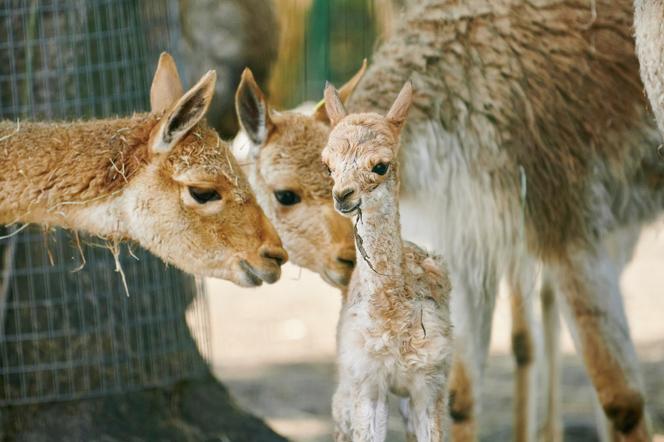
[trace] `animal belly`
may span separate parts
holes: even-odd
[[[402,190],[400,204],[402,233],[404,238],[434,250],[451,263],[460,259],[465,259],[464,265],[475,265],[498,255],[503,259],[523,236],[523,219],[518,200],[519,189],[504,188],[495,183],[509,181],[493,179],[488,165],[485,175],[481,170],[470,171],[462,153],[456,151],[451,141],[435,140],[424,135],[408,140],[411,155],[403,159],[406,164],[401,170]],[[444,158],[438,158],[433,151],[443,149],[442,142],[449,148]]]

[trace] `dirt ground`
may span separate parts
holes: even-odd
[[[278,432],[295,441],[317,441],[331,440],[330,399],[335,387],[334,350],[334,332],[340,304],[338,293],[311,273],[288,265],[279,284],[252,290],[240,289],[219,280],[208,280],[212,330],[212,360],[215,374],[226,384],[242,406],[265,419]],[[644,232],[634,259],[621,277],[625,304],[644,375],[649,411],[655,432],[664,435],[664,227]],[[484,407],[481,418],[482,441],[511,440],[511,412],[513,363],[509,353],[509,306],[505,296],[501,295],[498,302],[489,363],[484,384]],[[569,337],[566,333],[563,337],[562,407],[567,441],[596,441],[594,426],[593,392]],[[396,409],[391,411],[389,440],[403,440],[400,418]],[[664,442],[664,436],[658,436],[656,440]]]

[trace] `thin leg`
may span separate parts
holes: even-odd
[[[649,436],[646,428],[644,412],[644,397],[636,353],[630,336],[618,284],[617,271],[608,257],[604,246],[595,251],[580,251],[559,263],[555,268],[564,301],[563,305],[569,325],[576,342],[577,350],[583,357],[587,371],[593,383],[604,411],[623,441],[647,441]]]
[[[599,440],[603,442],[619,442],[621,439],[620,435],[614,428],[611,421],[607,417],[601,404],[596,394],[593,396],[593,407],[597,425]]]
[[[512,319],[512,350],[516,365],[516,375],[514,403],[514,441],[519,442],[534,441],[535,433],[535,377],[536,373],[534,361],[535,339],[534,332],[535,322],[531,296],[523,291],[523,284],[515,278],[510,278],[509,283],[511,291],[510,295]]]
[[[403,420],[406,433],[406,442],[417,442],[417,437],[415,431],[414,423],[411,417],[410,404],[410,398],[401,398],[399,405],[399,409]]]
[[[353,399],[353,407],[351,416],[352,438],[352,442],[381,442],[386,439],[388,411],[387,402],[387,392],[380,390],[377,386],[364,383],[355,384],[352,393]]]
[[[543,358],[545,362],[546,384],[545,410],[544,421],[541,432],[541,441],[546,442],[562,442],[562,421],[560,413],[560,362],[559,331],[560,327],[559,310],[554,291],[550,282],[545,275],[540,293],[542,316],[542,324],[544,335],[544,345]]]
[[[452,440],[459,442],[473,441],[477,440],[477,418],[480,408],[481,384],[491,336],[491,328],[497,288],[495,273],[490,272],[484,275],[485,279],[478,281],[461,271],[457,272],[453,268],[451,274],[454,278],[456,274],[458,279],[452,282],[453,292],[451,299],[451,310],[454,327],[454,359],[451,370],[449,388],[449,412],[452,419]]]
[[[410,419],[415,432],[417,442],[442,442],[447,434],[447,430],[446,421],[447,407],[445,403],[447,399],[445,388],[437,388],[433,386],[419,394],[415,394],[411,401]]]
[[[342,381],[337,388],[332,401],[332,414],[334,422],[334,438],[335,442],[352,442],[352,429],[351,425],[352,401],[351,390],[347,384]]]
[[[474,398],[475,394],[473,387],[473,382],[468,365],[455,355],[455,360],[452,367],[450,378],[450,414],[452,421],[452,440],[455,442],[471,442],[477,440],[477,431],[475,417],[475,412],[476,402]]]

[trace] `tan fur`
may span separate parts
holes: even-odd
[[[479,185],[475,193],[489,195],[504,212],[500,217],[488,216],[481,219],[501,227],[487,232],[499,232],[482,244],[491,256],[492,242],[513,245],[519,236],[495,220],[520,220],[524,213],[531,252],[556,262],[565,248],[586,247],[615,225],[649,218],[663,204],[652,195],[662,187],[662,167],[654,153],[659,141],[646,122],[633,52],[629,2],[549,2],[527,3],[512,1],[458,3],[449,1],[414,1],[394,35],[378,52],[366,79],[359,84],[359,93],[351,99],[350,110],[384,109],[389,98],[408,76],[419,86],[414,114],[404,133],[404,144],[417,144],[403,153],[405,192],[410,196],[431,191],[430,199],[448,200],[446,191],[460,193],[455,181],[444,188],[432,177],[443,164],[450,162],[450,149],[443,141],[432,145],[428,152],[421,148],[420,132],[440,124],[461,146],[461,160]],[[481,274],[482,282],[496,279],[482,262],[466,266]],[[466,206],[452,206],[439,216],[444,225],[451,212],[466,213]],[[620,319],[609,316],[606,321],[620,327]],[[483,296],[492,291],[490,285],[486,291],[470,290]],[[522,211],[520,202],[523,191],[527,210]],[[475,370],[468,368],[467,373],[477,383]],[[592,189],[601,188],[599,196]],[[601,197],[605,191],[611,198]]]
[[[43,214],[39,212],[49,208],[56,210],[65,203],[79,201],[83,203],[121,190],[148,161],[150,155],[147,145],[151,131],[159,120],[157,115],[142,114],[124,119],[53,123],[35,123],[23,121],[18,127],[16,122],[5,121],[0,123],[0,133],[8,138],[2,143],[3,154],[0,158],[3,182],[0,203],[1,223],[26,222],[39,223]]]
[[[384,108],[405,79],[411,78],[417,90],[412,114],[402,136],[406,148],[401,155],[404,196],[438,208],[437,217],[428,221],[440,226],[439,250],[454,250],[449,263],[464,297],[474,296],[475,310],[491,309],[497,286],[493,283],[513,262],[517,268],[532,260],[557,270],[568,257],[586,257],[589,266],[603,263],[590,258],[604,235],[623,225],[651,220],[664,206],[664,193],[661,186],[664,166],[655,152],[660,140],[649,123],[642,96],[631,29],[632,5],[628,0],[595,2],[544,0],[536,3],[511,0],[462,2],[439,0],[419,0],[412,5],[390,39],[378,49],[371,66],[347,105],[351,111],[369,111]],[[587,324],[584,334],[600,333],[594,338],[621,363],[611,374],[617,380],[612,383],[593,378],[601,396],[629,397],[639,378],[628,334],[612,337],[608,330],[627,328],[619,308],[610,308],[601,326]],[[484,359],[476,325],[457,327],[469,349],[466,356],[473,382],[478,388]],[[643,435],[643,421],[626,426],[614,411],[612,421],[624,433]],[[591,288],[572,292],[579,286],[565,284],[567,302],[583,297]],[[564,266],[566,280],[578,279],[578,269]],[[620,407],[634,411],[634,402],[624,401]],[[464,321],[473,317],[471,307],[466,307]],[[611,304],[618,292],[611,292]],[[601,272],[588,269],[588,274]]]
[[[590,377],[595,385],[601,405],[617,431],[623,435],[620,440],[648,440],[648,435],[643,417],[644,409],[644,401],[638,377],[630,376],[635,368],[630,366],[627,361],[616,357],[616,346],[622,345],[623,340],[617,337],[629,335],[628,329],[618,329],[602,330],[613,326],[605,320],[611,313],[612,305],[608,305],[599,297],[608,296],[617,289],[617,278],[613,277],[611,287],[597,282],[598,275],[581,272],[576,273],[565,271],[565,267],[583,267],[577,256],[558,271],[565,272],[565,276],[559,279],[562,291],[566,296],[570,312],[576,319],[577,328],[576,333],[583,349],[583,358]],[[605,260],[604,255],[599,255],[596,259]],[[603,339],[609,335],[614,339]],[[593,290],[597,288],[601,289],[599,293]]]
[[[477,432],[477,424],[474,412],[474,397],[472,381],[468,368],[460,358],[455,358],[452,367],[450,375],[450,398],[449,411],[453,422],[452,429],[452,440],[457,441],[464,441],[473,440]]]
[[[0,122],[0,183],[0,224],[31,223],[75,229],[113,240],[128,239],[136,241],[166,261],[192,273],[226,278],[244,286],[279,279],[279,266],[287,256],[276,233],[257,204],[244,176],[225,142],[201,120],[210,101],[214,84],[214,74],[210,73],[182,97],[172,94],[182,90],[173,60],[165,53],[161,58],[153,84],[151,101],[157,112],[116,119],[49,123],[20,122],[20,127],[10,122]],[[199,204],[189,194],[189,187],[215,190],[222,200]]]
[[[341,99],[329,84],[325,92],[326,108],[331,121],[339,123],[333,128],[322,156],[334,180],[333,193],[337,210],[355,220],[357,266],[353,274],[338,325],[338,351],[339,385],[333,400],[333,414],[335,421],[335,440],[340,441],[381,441],[385,439],[387,422],[386,396],[390,390],[408,400],[404,414],[410,439],[425,441],[441,441],[447,434],[447,382],[451,361],[451,326],[449,316],[449,293],[451,288],[446,269],[439,258],[428,254],[415,245],[401,240],[398,206],[399,183],[397,154],[400,130],[412,98],[412,86],[407,83],[385,118],[377,114],[355,114],[346,116]],[[383,175],[373,171],[378,162],[389,165]]]
[[[526,297],[520,282],[516,279],[512,279],[509,284],[511,288],[510,299],[512,327],[512,352],[514,356],[516,367],[514,397],[514,414],[513,437],[516,442],[526,442],[534,439],[535,432],[533,410],[535,405],[533,392],[535,379],[534,364],[535,355],[533,329],[533,322],[532,297]]]
[[[184,93],[181,81],[174,59],[168,53],[162,53],[160,57],[158,67],[155,73],[155,77],[151,86],[150,95],[152,112],[164,112],[170,108]]]
[[[253,123],[243,110],[245,106],[251,107],[254,100],[261,105],[257,115],[263,117],[259,140],[244,139],[245,145],[234,146],[238,149],[248,149],[248,155],[241,160],[261,205],[279,233],[293,263],[319,273],[325,281],[343,289],[349,282],[355,259],[352,229],[349,220],[339,215],[333,208],[331,197],[332,180],[319,158],[330,131],[329,122],[318,113],[306,115],[297,111],[277,112],[271,110],[262,92],[248,69],[244,74],[236,95],[236,104],[241,125],[248,131]],[[290,190],[299,196],[300,202],[290,206],[283,205],[275,198],[275,191]],[[359,72],[345,86],[348,95],[364,71],[364,64]],[[239,137],[236,143],[242,143]]]
[[[550,281],[545,279],[540,295],[542,307],[542,326],[544,334],[544,345],[543,352],[546,356],[546,362],[547,382],[545,395],[546,401],[546,411],[541,428],[542,442],[562,442],[563,438],[562,423],[562,418],[560,414],[560,393],[559,389],[560,381],[560,354],[559,335],[560,323],[558,303]]]
[[[604,162],[606,179],[615,180],[631,179],[635,185],[648,187],[642,172],[643,162],[652,163],[655,146],[651,138],[633,130],[635,124],[644,127],[643,103],[630,23],[632,14],[630,1],[596,3],[597,18],[593,18],[588,3],[584,1],[562,2],[548,1],[546,8],[514,0],[482,1],[463,3],[430,0],[419,2],[401,24],[394,37],[381,46],[371,67],[348,104],[351,111],[385,108],[390,96],[405,79],[412,78],[418,92],[410,121],[417,122],[436,116],[445,129],[456,135],[466,134],[463,144],[473,144],[466,154],[477,171],[487,168],[501,171],[493,180],[494,185],[507,190],[518,186],[517,166],[523,166],[528,182],[526,201],[526,221],[530,247],[542,256],[560,255],[571,244],[581,245],[592,238],[595,230],[587,223],[593,209],[585,199],[590,174],[596,161]],[[420,188],[419,182],[406,173],[404,177],[404,191],[413,192]],[[416,135],[406,131],[406,141]],[[408,165],[408,152],[402,159]],[[661,175],[662,167],[652,172]],[[564,227],[554,220],[564,220]]]

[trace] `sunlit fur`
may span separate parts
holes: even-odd
[[[283,112],[271,111],[260,90],[247,70],[238,89],[238,101],[242,90],[264,103],[262,110],[265,114],[262,127],[258,130],[263,139],[258,143],[252,142],[244,131],[237,136],[233,144],[233,150],[245,170],[259,202],[266,214],[277,230],[293,263],[318,273],[329,284],[342,288],[348,284],[355,259],[351,222],[334,211],[331,195],[332,182],[326,169],[319,158],[330,131],[329,122],[313,113],[311,109],[299,109]],[[289,190],[294,192],[302,199],[299,203],[286,207],[277,201],[274,191]],[[245,126],[250,123],[243,122],[240,114],[241,125]]]
[[[646,437],[642,402],[633,398],[643,393],[618,289],[608,268],[602,242],[608,234],[621,227],[650,221],[664,208],[664,164],[656,155],[660,141],[644,103],[632,33],[632,3],[628,0],[594,2],[545,0],[533,3],[511,0],[461,2],[440,0],[420,0],[413,3],[390,38],[378,50],[370,67],[347,105],[353,112],[385,109],[403,82],[410,77],[417,91],[410,119],[402,134],[401,172],[404,231],[426,239],[448,257],[454,292],[451,301],[458,363],[470,380],[472,401],[452,393],[452,414],[459,417],[454,426],[473,426],[479,406],[481,379],[487,351],[498,281],[510,272],[526,281],[519,285],[530,296],[534,274],[555,274],[556,291],[564,304],[593,308],[564,308],[578,332],[577,345],[587,365],[602,404],[616,431],[637,441]],[[455,410],[457,403],[472,404],[470,408]],[[611,288],[600,297],[599,287]],[[606,279],[598,285],[597,274]]]
[[[356,252],[358,260],[340,316],[337,333],[339,385],[332,401],[336,441],[384,441],[387,429],[387,396],[390,391],[404,398],[401,409],[407,424],[408,440],[429,441],[442,441],[449,431],[447,416],[447,385],[452,356],[452,330],[449,314],[450,283],[442,260],[401,239],[398,204],[399,183],[397,154],[401,122],[395,123],[393,111],[401,101],[407,103],[401,109],[404,118],[410,102],[410,85],[406,85],[408,97],[399,96],[386,118],[376,114],[352,114],[342,119],[332,131],[321,157],[330,169],[335,184],[333,190],[337,209],[356,222]],[[391,165],[382,177],[371,170],[378,162]],[[340,120],[327,108],[333,124]],[[342,198],[350,188],[353,195]],[[330,99],[327,87],[326,106]]]
[[[137,114],[127,118],[52,123],[16,122],[0,122],[0,169],[2,173],[0,191],[0,224],[31,223],[75,229],[112,240],[134,240],[166,261],[190,273],[227,279],[242,285],[258,285],[262,280],[273,282],[280,276],[280,264],[288,258],[276,233],[258,205],[242,172],[225,142],[201,120],[211,97],[215,76],[209,73],[183,97],[164,97],[160,91],[177,89],[161,82],[180,81],[171,58],[163,54],[156,74],[152,98],[154,113]],[[201,204],[194,201],[187,190],[189,186],[217,191],[222,200]],[[163,134],[168,119],[178,117],[178,123],[172,127],[191,128],[182,133]],[[172,105],[167,109],[162,108],[167,102]]]

